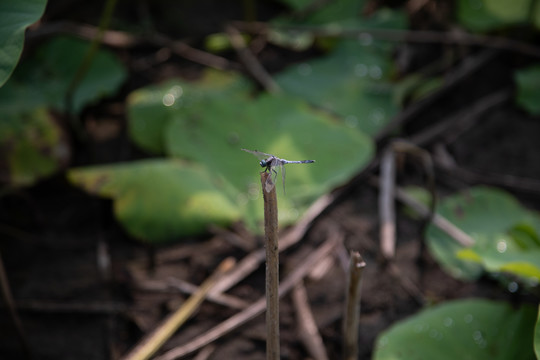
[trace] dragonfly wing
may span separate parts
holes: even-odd
[[[250,150],[242,148],[241,150],[252,154],[261,160],[265,160],[270,157],[273,157],[273,155],[258,151]]]

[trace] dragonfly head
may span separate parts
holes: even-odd
[[[260,164],[261,167],[267,167],[268,164],[266,160],[261,160],[259,164]]]

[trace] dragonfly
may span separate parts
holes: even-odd
[[[280,170],[282,175],[282,179],[284,194],[285,192],[285,169],[284,165],[289,164],[297,164],[314,163],[316,160],[309,160],[291,161],[279,158],[271,154],[266,153],[255,150],[250,150],[242,148],[241,150],[245,151],[254,155],[260,160],[259,164],[262,167],[274,177],[272,181],[272,176],[268,176],[265,185],[265,189],[268,193],[274,188],[277,176],[276,167]]]

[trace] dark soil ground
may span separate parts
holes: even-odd
[[[182,239],[177,244],[153,249],[130,239],[115,221],[110,202],[92,197],[69,185],[61,173],[30,188],[14,191],[0,198],[0,251],[30,349],[35,359],[116,359],[131,347],[188,296],[171,285],[171,277],[200,285],[228,255],[240,260],[249,253],[230,240],[239,237],[253,247],[260,247],[260,240],[241,231],[241,226],[195,238]],[[310,303],[330,359],[341,359],[341,326],[346,279],[342,255],[348,250],[359,250],[366,262],[362,292],[360,328],[360,359],[370,358],[377,335],[392,324],[418,311],[424,304],[466,297],[507,298],[519,303],[522,294],[511,294],[487,277],[476,283],[462,283],[445,274],[421,246],[424,222],[411,219],[398,207],[396,256],[390,265],[382,261],[379,250],[377,190],[369,184],[369,176],[379,174],[374,166],[346,187],[342,195],[314,221],[303,239],[281,255],[282,277],[286,276],[299,262],[330,237],[343,234],[343,245],[318,269],[321,273],[304,279]],[[540,122],[526,114],[509,100],[500,102],[474,118],[474,124],[461,129],[452,127],[423,146],[434,155],[444,148],[454,159],[458,167],[449,168],[439,164],[436,173],[438,194],[445,194],[479,183],[505,187],[532,209],[539,210],[540,151]],[[511,69],[524,60],[518,54],[498,52],[478,71],[472,73],[444,96],[427,105],[395,133],[410,138],[437,122],[455,121],[448,117],[474,112],[474,102],[499,90],[512,91]],[[143,155],[130,144],[124,130],[123,99],[120,95],[86,111],[82,121],[105,119],[120,129],[112,137],[83,144],[74,144],[73,165],[132,159]],[[214,343],[215,347],[209,359],[265,359],[265,318],[261,315]],[[197,313],[163,348],[170,349],[187,341],[231,316],[239,310],[205,301]],[[282,359],[309,359],[310,355],[300,341],[295,311],[289,294],[281,300]],[[133,75],[126,86],[125,93],[144,83],[160,80],[175,73],[195,78],[202,67],[172,56],[163,63]],[[4,306],[0,312],[0,359],[24,359],[21,342]],[[227,293],[251,303],[264,295],[264,264]],[[399,184],[422,184],[421,169],[408,160],[399,169]],[[261,62],[281,57],[284,65],[300,56],[269,48],[261,53]],[[68,6],[59,2],[49,8],[45,18],[54,20],[62,17]],[[150,54],[153,49],[118,51],[131,64],[145,52]],[[413,51],[422,54],[443,51],[428,45],[414,47]],[[466,49],[465,61],[476,57],[484,49]],[[229,15],[225,13],[211,24],[217,24]],[[381,149],[388,140],[387,136],[378,143]],[[518,177],[517,181],[508,181],[507,175]],[[280,9],[268,8],[268,16]]]

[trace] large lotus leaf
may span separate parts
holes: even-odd
[[[285,93],[306,100],[314,106],[341,116],[350,127],[360,130],[368,134],[373,135],[386,124],[397,111],[397,106],[392,102],[391,89],[389,79],[392,67],[388,52],[371,43],[362,44],[361,42],[350,40],[344,40],[329,56],[294,65],[276,76],[275,79]]]
[[[531,0],[517,0],[510,2],[506,0],[459,0],[457,6],[457,17],[459,22],[469,30],[482,32],[500,28],[504,26],[513,25],[526,22],[531,18],[536,25],[540,25],[540,14],[538,4],[534,4]]]
[[[273,37],[283,42],[289,32],[292,37],[292,43],[296,44],[299,37],[305,42],[304,36],[321,25],[328,32],[337,35],[341,33],[358,34],[354,39],[341,40],[328,56],[293,65],[274,77],[285,93],[306,100],[315,107],[324,109],[343,118],[350,127],[358,129],[372,136],[379,130],[386,125],[399,108],[392,100],[392,88],[390,81],[392,74],[392,48],[388,43],[375,40],[366,29],[403,29],[407,27],[406,16],[400,12],[382,8],[369,18],[361,17],[360,12],[351,9],[359,4],[344,1],[332,3],[341,15],[330,15],[322,10],[316,12],[302,21],[300,27],[297,22],[291,23],[284,18],[274,22]],[[295,30],[291,32],[287,31],[287,24],[294,26]]]
[[[429,360],[433,359],[444,360],[466,359],[475,360],[520,359],[527,360],[534,359],[533,340],[533,335],[537,310],[531,306],[523,306],[517,310],[507,303],[475,299],[470,299],[451,302],[429,308],[409,318],[394,325],[379,336],[377,340],[373,360],[422,359]]]
[[[510,195],[502,190],[486,187],[476,187],[444,199],[438,206],[436,211],[445,217],[471,236],[475,241],[477,248],[486,249],[496,247],[501,235],[507,233],[520,224],[528,224],[534,227],[538,226],[536,218],[529,211],[525,209]],[[462,260],[456,254],[463,249],[457,242],[435,226],[429,225],[425,234],[428,247],[434,256],[444,269],[457,278],[472,280],[481,275],[482,266],[474,262]]]
[[[239,209],[223,194],[213,173],[206,168],[174,160],[144,160],[129,163],[71,169],[68,173],[68,177],[71,182],[91,193],[113,199],[115,215],[131,235],[143,241],[158,242],[170,241],[182,236],[202,233],[211,224],[224,225],[240,218]]]
[[[517,103],[522,107],[534,115],[539,115],[540,113],[540,91],[540,65],[536,65],[515,72],[515,79],[517,86]]]
[[[195,84],[174,80],[140,89],[130,94],[128,98],[128,128],[130,136],[138,146],[152,153],[161,154],[166,151],[165,140],[166,128],[179,109],[186,109],[211,102],[215,99],[229,99],[235,97],[247,99],[248,94],[252,89],[250,84],[243,78],[233,73],[227,73],[210,70],[205,72],[204,77]]]
[[[248,101],[241,99],[223,99],[202,104],[179,113],[167,130],[167,142],[170,154],[201,163],[221,174],[226,182],[232,185],[231,198],[253,199],[258,201],[249,201],[246,221],[249,223],[262,217],[262,208],[261,197],[252,195],[261,193],[258,173],[261,169],[256,158],[250,154],[240,151],[240,148],[255,149],[291,160],[315,159],[317,163],[306,165],[286,165],[286,196],[283,192],[281,178],[277,178],[277,188],[280,193],[279,206],[279,219],[283,225],[295,220],[309,202],[345,181],[362,168],[371,158],[373,149],[371,140],[361,133],[348,129],[342,124],[337,123],[322,113],[313,111],[308,105],[300,101],[281,96],[261,96],[256,100]]]
[[[65,37],[55,37],[38,49],[30,58],[19,65],[10,79],[0,90],[0,106],[4,112],[15,113],[38,107],[51,107],[61,111],[66,111],[66,93],[70,83],[75,75],[90,44],[83,41]],[[115,93],[126,77],[126,71],[119,61],[109,52],[103,49],[98,52],[85,76],[73,95],[71,110],[78,113],[84,106]]]
[[[23,49],[25,29],[30,25],[38,20],[43,14],[47,0],[2,0],[0,3],[0,38],[0,87],[5,83],[13,71],[19,59]]]
[[[0,120],[0,181],[18,186],[30,185],[40,178],[50,175],[61,166],[67,163],[69,155],[69,147],[61,129],[48,112],[44,109],[36,109],[23,113],[12,114],[6,113]]]
[[[155,125],[153,138],[147,142],[162,147],[170,155],[203,165],[219,179],[222,192],[244,212],[243,220],[253,228],[262,218],[262,199],[258,173],[262,170],[255,157],[240,150],[242,148],[255,149],[291,160],[314,159],[316,164],[287,165],[286,195],[282,192],[281,178],[276,179],[279,195],[279,218],[282,226],[296,220],[314,199],[347,180],[368,162],[373,152],[373,142],[365,135],[349,128],[322,112],[315,111],[304,102],[283,96],[264,95],[257,98],[250,98],[243,92],[233,92],[231,96],[219,95],[207,96],[204,89],[196,84],[187,84],[183,82],[170,82],[160,86],[138,90],[130,96],[130,112],[134,117],[128,121],[145,122]],[[161,101],[165,95],[178,88],[182,89],[181,95],[169,107]],[[147,119],[134,109],[143,104],[153,110],[146,113]],[[153,119],[163,119],[160,124],[153,124]],[[142,131],[138,143],[146,140]]]

